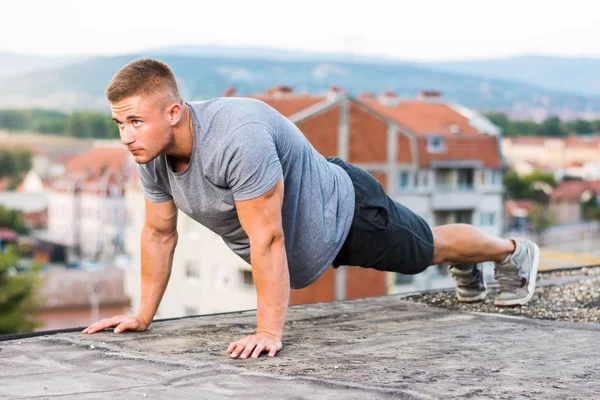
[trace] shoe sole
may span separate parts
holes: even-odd
[[[534,257],[532,267],[531,265],[530,277],[527,288],[528,294],[526,297],[518,299],[506,300],[495,300],[494,304],[497,306],[502,306],[523,305],[529,302],[532,298],[535,293],[536,284],[540,253],[539,248],[536,243],[532,243],[533,245]]]
[[[462,296],[457,293],[456,296],[459,302],[469,303],[481,301],[485,299],[488,293],[488,291],[487,290],[476,296],[472,297],[464,297]]]

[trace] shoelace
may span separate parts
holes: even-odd
[[[511,264],[510,266],[496,266],[494,277],[497,281],[499,285],[500,292],[516,292],[520,288],[522,283],[520,273],[519,275],[519,270],[516,266]]]
[[[479,286],[479,283],[481,279],[482,274],[480,270],[476,266],[471,267],[470,275],[458,274],[453,270],[451,270],[454,279],[458,281],[459,285],[465,287],[475,287]]]

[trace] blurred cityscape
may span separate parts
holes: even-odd
[[[314,59],[314,55],[278,57],[268,53],[238,59],[229,53],[208,54],[206,49],[177,48],[154,55],[173,65],[186,100],[199,100],[216,96],[245,96],[263,100],[295,123],[321,155],[341,157],[365,169],[378,179],[391,197],[418,213],[432,226],[450,223],[470,223],[495,236],[530,236],[542,246],[542,269],[600,264],[600,144],[599,97],[589,93],[560,92],[556,87],[531,87],[516,81],[497,82],[458,65],[421,66],[398,64],[382,60]],[[13,302],[13,319],[25,318],[21,313],[31,313],[35,323],[21,325],[0,319],[0,333],[31,329],[55,329],[84,326],[100,318],[137,311],[140,299],[140,234],[144,221],[144,201],[135,163],[118,138],[118,132],[111,119],[101,90],[115,71],[135,56],[108,57],[91,60],[56,60],[50,67],[12,55],[2,55],[4,69],[0,69],[0,222],[0,289],[15,296],[0,296],[0,304]],[[170,282],[156,319],[257,308],[250,266],[233,254],[220,238],[180,212],[178,219],[179,237]],[[453,287],[446,265],[438,265],[417,276],[387,274],[350,266],[328,270],[315,284],[292,293],[291,304],[297,304]],[[6,285],[19,276],[24,279],[14,294]],[[484,265],[487,280],[494,280],[491,265]],[[26,309],[17,299],[31,299]],[[85,73],[93,63],[94,76]]]

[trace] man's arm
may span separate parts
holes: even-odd
[[[257,334],[230,344],[227,353],[231,353],[231,357],[247,358],[248,356],[257,357],[263,351],[268,351],[270,356],[274,356],[277,351],[281,349],[281,341],[287,309],[289,303],[290,285],[283,230],[281,212],[284,190],[282,177],[272,189],[263,195],[251,200],[236,201],[236,206],[240,223],[249,238],[253,279],[256,287],[258,304],[257,311]]]
[[[177,243],[178,236],[176,228],[177,220],[177,209],[173,200],[160,203],[153,203],[146,199],[146,217],[141,236],[141,304],[137,316],[117,316],[99,321],[84,330],[83,333],[93,333],[115,325],[115,332],[119,333],[127,330],[142,331],[148,328],[157,310],[166,289],[169,280],[175,248]]]

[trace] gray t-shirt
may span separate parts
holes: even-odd
[[[354,211],[354,188],[348,174],[340,167],[328,161],[316,151],[295,124],[262,101],[246,98],[218,98],[212,100],[188,103],[191,109],[194,133],[193,147],[188,169],[179,173],[174,172],[165,155],[161,155],[150,162],[138,167],[145,197],[152,202],[163,202],[172,199],[181,211],[222,237],[227,246],[247,262],[251,264],[249,239],[239,223],[234,200],[246,200],[258,197],[269,191],[283,175],[284,179],[284,200],[282,208],[282,219],[290,278],[292,288],[304,287],[315,281],[330,265],[339,251],[349,231]]]

